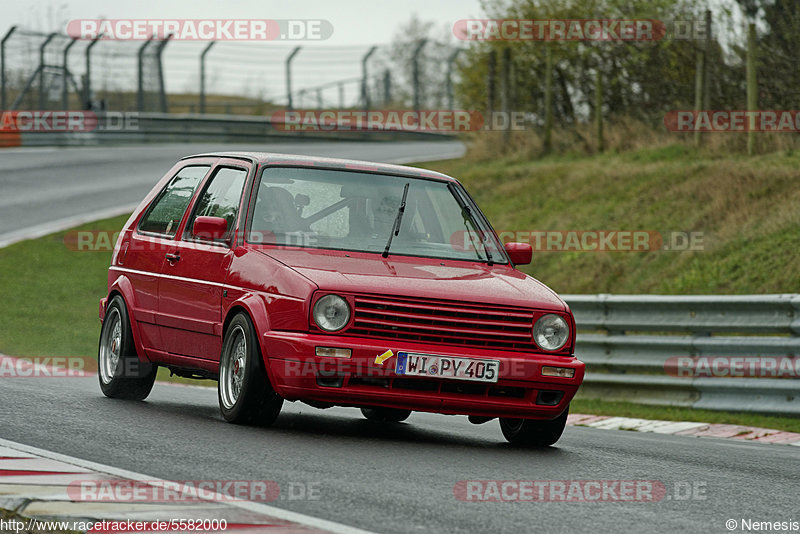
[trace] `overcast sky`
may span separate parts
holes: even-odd
[[[66,22],[73,19],[88,18],[128,19],[133,18],[203,18],[326,19],[334,25],[334,33],[329,43],[339,45],[388,42],[399,24],[407,21],[414,12],[422,19],[435,21],[441,25],[450,24],[460,19],[478,17],[482,13],[479,0],[208,0],[0,0],[0,11],[4,25],[17,24],[30,29],[45,31],[64,31]],[[6,28],[0,28],[0,33],[4,33]]]
[[[323,19],[331,23],[334,35],[323,41],[242,43],[229,41],[217,43],[207,58],[207,87],[211,93],[256,95],[273,100],[285,96],[284,61],[294,46],[303,45],[303,50],[293,62],[293,89],[298,90],[343,80],[353,80],[360,77],[360,59],[371,45],[389,45],[404,25],[415,15],[422,21],[434,23],[433,38],[440,40],[448,35],[457,20],[483,16],[479,0],[124,0],[0,0],[0,36],[13,24],[30,31],[66,33],[69,21],[82,19]],[[107,42],[96,48],[93,89],[112,89],[116,86],[135,87],[135,66],[136,48],[142,43],[134,41]],[[206,43],[199,41],[172,42],[164,51],[166,87],[168,92],[197,93],[199,55]],[[10,40],[8,57],[10,70],[25,71],[35,68],[39,40],[18,35]],[[90,41],[84,41],[73,49],[70,56],[70,68],[79,76],[84,70],[81,63],[84,47]],[[350,81],[346,88],[346,98],[349,102],[358,97],[358,81]],[[336,87],[330,87],[324,94],[326,104],[338,102]],[[379,59],[390,47],[382,46],[372,60]],[[103,57],[118,49],[125,51],[118,56]],[[57,55],[61,43],[54,43],[52,52]]]

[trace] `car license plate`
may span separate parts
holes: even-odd
[[[397,375],[414,376],[423,376],[448,379],[485,382],[494,383],[498,381],[500,362],[495,360],[455,357],[405,352],[398,352],[396,370]]]

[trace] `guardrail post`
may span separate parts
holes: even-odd
[[[144,112],[144,98],[143,65],[143,58],[145,50],[154,38],[151,36],[138,50],[137,54],[138,64],[137,110],[140,112]]]
[[[164,49],[173,36],[173,34],[169,34],[158,46],[156,50],[156,58],[158,71],[159,85],[159,96],[161,112],[164,113],[168,113],[168,104],[166,96],[164,80],[164,74],[162,62],[162,54]]]
[[[421,106],[421,92],[419,66],[419,56],[428,40],[422,39],[418,41],[418,42],[413,54],[412,61],[413,96],[414,102],[414,108],[415,112],[419,113]]]
[[[39,109],[42,110],[46,109],[45,99],[44,95],[45,89],[45,47],[59,34],[55,33],[50,33],[40,48],[39,90]]]
[[[0,83],[2,96],[1,97],[2,102],[1,105],[0,110],[4,111],[7,110],[7,94],[5,60],[5,49],[6,43],[10,38],[17,28],[17,26],[12,26],[5,35],[0,43]]]
[[[71,42],[66,46],[63,52],[62,68],[63,70],[62,74],[63,78],[62,93],[62,109],[67,110],[69,106],[68,97],[68,88],[67,84],[69,72],[68,67],[68,55],[71,48],[77,42],[77,38],[73,38]]]
[[[215,45],[216,41],[212,41],[203,50],[200,57],[200,91],[199,114],[205,114],[206,110],[206,84],[205,61],[206,56],[210,49]]]
[[[292,94],[291,81],[291,63],[294,58],[301,49],[301,47],[297,45],[289,55],[286,60],[285,68],[286,72],[286,80],[287,102],[287,108],[290,112],[293,108]]]
[[[368,111],[370,107],[369,93],[367,85],[368,70],[367,67],[368,60],[377,49],[377,46],[372,46],[362,58],[362,69],[361,92],[362,105],[365,111]]]

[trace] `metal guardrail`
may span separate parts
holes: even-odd
[[[84,132],[21,132],[21,146],[74,146],[137,143],[172,142],[236,142],[247,143],[312,140],[363,141],[434,141],[455,139],[453,135],[435,132],[371,129],[285,131],[268,116],[259,117],[235,115],[144,113],[132,113],[136,127],[125,127],[124,122],[115,115],[112,121],[124,123],[116,127]],[[106,114],[97,112],[98,124],[107,125]]]
[[[582,397],[633,401],[638,403],[681,406],[717,410],[753,412],[780,415],[800,415],[800,363],[794,359],[795,378],[710,377],[680,376],[675,367],[677,358],[729,357],[764,358],[794,358],[800,355],[800,294],[782,294],[778,295],[704,296],[602,295],[564,295],[574,314],[578,330],[576,353],[587,365],[587,373],[581,391]]]

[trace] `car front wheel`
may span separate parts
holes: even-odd
[[[112,299],[107,308],[101,330],[98,353],[98,374],[100,386],[104,395],[110,398],[133,400],[144,400],[152,390],[158,366],[148,362],[142,362],[138,357],[132,337],[131,327],[125,303],[121,296],[117,295]]]
[[[523,419],[500,418],[500,427],[505,438],[512,444],[528,447],[544,447],[552,445],[558,441],[562,434],[566,424],[569,410],[569,406],[557,419],[546,421]]]
[[[224,337],[220,363],[218,394],[221,413],[226,421],[238,424],[253,424],[267,426],[273,423],[281,410],[283,399],[277,395],[270,384],[265,369],[254,328],[248,316],[244,313],[239,313],[230,322]]]

